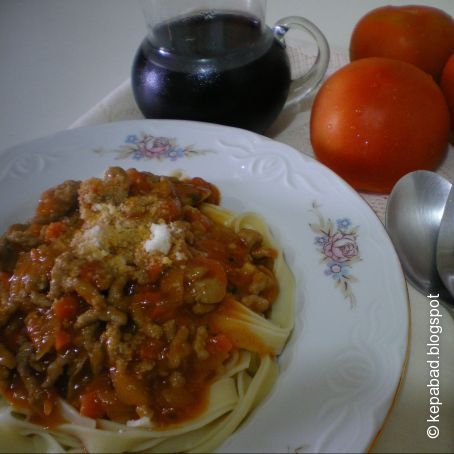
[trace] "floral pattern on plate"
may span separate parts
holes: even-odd
[[[175,138],[156,136],[141,132],[140,134],[131,134],[126,137],[123,145],[114,151],[117,155],[116,159],[124,159],[131,158],[135,160],[152,159],[175,161],[180,158],[206,154],[208,150],[196,150],[191,146],[181,147]],[[94,151],[98,153],[102,153],[105,151],[98,149]]]
[[[352,265],[361,260],[357,242],[358,232],[357,234],[358,227],[353,227],[351,219],[346,217],[337,219],[334,223],[330,218],[325,218],[319,210],[320,206],[317,202],[313,202],[311,211],[317,217],[318,223],[308,223],[312,230],[316,235],[314,242],[322,256],[321,262],[327,264],[323,274],[330,276],[335,280],[335,284],[340,290],[345,298],[349,300],[352,308],[356,305],[356,299],[352,289],[351,284],[358,281],[352,274]]]

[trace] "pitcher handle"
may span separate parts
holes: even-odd
[[[312,92],[318,86],[325,76],[330,58],[330,49],[327,40],[318,27],[308,20],[304,18],[296,16],[291,16],[280,19],[276,24],[273,29],[275,37],[285,46],[285,36],[288,31],[293,28],[308,32],[314,39],[317,45],[318,51],[316,59],[311,68],[299,78],[292,81],[290,94],[285,107],[286,107],[300,100]]]

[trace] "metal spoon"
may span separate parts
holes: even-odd
[[[438,272],[445,286],[449,291],[452,297],[454,298],[454,187],[451,187],[440,226],[438,237],[436,259]]]
[[[390,194],[387,205],[385,225],[400,259],[406,277],[414,287],[426,296],[430,294],[438,296],[448,308],[453,306],[454,300],[444,286],[437,271],[436,258],[436,252],[437,240],[441,221],[451,187],[451,183],[436,173],[427,171],[415,171],[404,176],[397,182]]]

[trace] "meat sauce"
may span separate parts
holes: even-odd
[[[233,353],[244,346],[247,337],[253,351],[265,353],[250,333],[231,333],[216,321],[224,314],[231,314],[232,301],[238,301],[264,317],[278,294],[277,282],[272,270],[276,251],[264,246],[261,234],[249,229],[242,229],[237,233],[211,219],[200,210],[202,203],[220,204],[220,193],[215,186],[199,178],[180,180],[131,169],[109,168],[103,179],[92,179],[81,182],[66,182],[43,193],[34,216],[27,224],[13,225],[0,240],[0,391],[9,402],[29,415],[31,421],[51,428],[63,422],[58,410],[58,398],[65,399],[83,415],[92,418],[106,418],[120,423],[148,416],[157,427],[165,427],[194,418],[207,407],[210,383],[222,374],[226,363]],[[145,251],[143,245],[150,231],[146,227],[157,223],[166,226],[171,235],[169,251]],[[126,229],[127,235],[111,228],[115,223],[116,229]]]

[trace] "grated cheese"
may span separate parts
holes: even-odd
[[[150,226],[150,231],[152,235],[149,239],[145,241],[144,246],[145,251],[149,253],[156,252],[156,251],[161,252],[166,255],[169,253],[171,246],[171,235],[167,224],[158,224],[152,223]]]
[[[96,225],[88,229],[84,230],[73,238],[72,245],[80,256],[85,256],[95,260],[104,258],[107,254],[107,252],[103,250],[103,231],[100,226]]]

